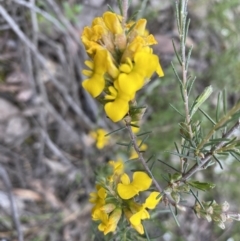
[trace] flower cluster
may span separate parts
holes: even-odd
[[[209,222],[213,221],[217,223],[220,228],[225,229],[225,222],[233,220],[240,221],[240,215],[238,214],[228,212],[229,208],[229,204],[225,201],[222,205],[217,203],[214,201],[208,202],[201,202],[201,206],[198,202],[195,206],[194,209],[196,213],[199,218],[204,218],[208,220],[208,222]]]
[[[135,99],[136,92],[142,88],[149,80],[155,71],[161,77],[163,72],[159,62],[158,56],[153,54],[152,48],[150,46],[157,43],[153,35],[149,35],[145,30],[146,24],[146,19],[141,19],[136,22],[132,22],[127,24],[123,23],[121,16],[111,12],[105,12],[102,17],[98,17],[93,20],[91,27],[85,27],[82,34],[81,38],[87,53],[91,60],[84,61],[89,70],[83,70],[83,74],[88,77],[82,84],[85,90],[94,98],[98,98],[99,101],[104,104],[104,109],[107,115],[113,122],[117,122],[123,119],[136,104]]]
[[[133,173],[132,182],[129,176],[124,171],[124,164],[121,159],[115,162],[111,160],[108,164],[111,169],[111,175],[107,176],[106,178],[102,177],[96,186],[96,192],[90,193],[90,202],[94,204],[92,211],[92,219],[95,221],[99,221],[98,229],[104,233],[105,235],[116,230],[120,219],[124,220],[125,218],[128,222],[138,233],[143,234],[144,230],[142,223],[142,220],[149,219],[150,215],[147,209],[154,209],[161,199],[160,193],[155,191],[151,192],[144,202],[136,201],[136,198],[140,193],[149,189],[152,183],[152,179],[143,171],[137,171]]]

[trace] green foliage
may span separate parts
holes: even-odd
[[[240,101],[229,107],[226,89],[219,93],[216,102],[214,114],[209,105],[214,95],[214,84],[202,86],[203,91],[194,90],[196,77],[190,71],[193,48],[187,45],[190,22],[187,9],[187,0],[176,1],[176,20],[179,39],[179,50],[173,40],[175,58],[171,64],[172,69],[167,69],[163,81],[156,80],[145,87],[138,105],[143,107],[148,102],[146,113],[137,108],[130,109],[130,120],[129,116],[124,119],[127,130],[130,136],[130,142],[121,142],[121,145],[128,148],[133,147],[138,155],[140,168],[133,168],[132,171],[143,170],[152,178],[153,184],[152,189],[162,193],[168,211],[177,225],[180,226],[179,213],[183,210],[193,210],[198,217],[214,222],[223,230],[227,220],[240,220],[240,215],[236,212],[232,213],[228,211],[229,206],[227,202],[220,204],[213,199],[215,194],[223,194],[221,189],[217,192],[219,181],[214,179],[215,173],[210,168],[217,163],[222,170],[227,156],[231,156],[235,159],[240,160],[239,141],[234,135],[235,130],[240,127]],[[137,121],[143,117],[147,121],[142,130],[146,135],[139,146],[136,136],[131,129],[131,121]],[[137,240],[152,240],[151,236],[148,231],[151,227],[145,228],[144,235],[138,237]],[[123,229],[117,231],[124,235],[123,240],[136,238],[134,232],[125,236],[124,225]],[[147,153],[142,154],[140,147],[146,140],[149,147]],[[204,181],[194,174],[203,172]],[[195,204],[188,203],[189,196],[193,199]],[[120,13],[124,13],[121,3],[119,0]],[[203,201],[210,196],[211,201]],[[212,76],[217,74],[211,71]],[[224,11],[221,7],[218,11]],[[224,3],[220,1],[219,6]],[[208,194],[201,193],[199,196],[200,191]]]

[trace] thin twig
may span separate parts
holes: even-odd
[[[133,146],[135,150],[138,155],[139,159],[147,172],[151,177],[155,186],[156,187],[158,191],[162,193],[163,191],[163,190],[158,183],[152,174],[152,173],[147,164],[139,148],[137,143],[137,139],[135,135],[132,130],[130,123],[127,123],[126,121],[126,126],[130,136],[132,143]]]
[[[48,134],[45,130],[42,129],[41,131],[41,135],[42,135],[45,142],[49,149],[58,157],[66,164],[70,166],[72,166],[71,162],[65,157],[61,151],[57,146],[50,138]]]
[[[2,165],[0,163],[0,175],[5,185],[6,189],[8,193],[10,204],[11,205],[12,219],[15,227],[17,231],[18,239],[18,241],[24,241],[23,235],[21,227],[20,218],[19,220],[19,215],[15,201],[11,190],[12,188],[12,187],[8,174]]]
[[[57,19],[53,17],[49,14],[43,10],[39,8],[33,4],[22,0],[11,0],[14,1],[16,3],[26,7],[41,15],[47,20],[53,24],[58,30],[62,32],[64,31],[64,27],[62,25]]]
[[[138,155],[138,157],[142,164],[144,168],[152,179],[153,182],[156,188],[160,193],[164,195],[164,199],[168,202],[172,204],[170,205],[177,206],[177,203],[173,200],[172,199],[169,195],[165,194],[163,189],[159,184],[152,174],[152,173],[147,164],[138,146],[137,142],[137,138],[135,134],[133,132],[130,123],[129,124],[126,120],[126,126],[130,136],[132,143],[133,146],[135,150]]]
[[[60,8],[56,3],[55,1],[51,0],[46,0],[47,2],[52,8],[55,14],[63,25],[66,27],[69,33],[72,37],[74,41],[78,44],[80,43],[80,39],[78,35],[78,32],[74,28],[68,19],[65,17]]]

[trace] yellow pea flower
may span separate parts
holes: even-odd
[[[122,174],[123,174],[124,170],[124,161],[123,163],[122,159],[118,159],[117,161],[112,161],[112,160],[108,162],[109,165],[113,167],[113,173],[114,175],[118,175],[118,176]]]
[[[133,225],[130,221],[130,219],[132,215],[133,212],[129,209],[124,209],[124,214],[126,218],[127,218],[131,225],[138,233],[143,234],[144,234],[144,229],[142,224],[141,223],[137,225]],[[138,205],[139,206],[137,210],[134,213],[138,211],[139,209],[140,211],[141,206],[138,204],[132,201],[131,204],[131,206],[130,207]]]
[[[93,98],[97,97],[109,88],[109,92],[105,98],[108,102],[104,104],[104,108],[107,115],[113,122],[117,122],[121,120],[128,114],[131,102],[135,98],[136,92],[142,88],[147,82],[155,71],[160,77],[164,75],[157,56],[153,54],[153,50],[150,46],[157,43],[153,35],[149,34],[146,30],[146,25],[147,21],[143,19],[127,24],[122,25],[122,16],[116,14],[111,12],[105,12],[102,17],[96,17],[92,22],[91,27],[85,27],[82,34],[81,38],[87,53],[92,60],[85,63],[91,70],[83,70],[83,74],[90,78],[84,80],[82,84],[84,88]]]
[[[153,191],[155,192],[151,192],[151,193],[147,199],[146,200],[144,204],[143,203],[144,208],[153,209],[154,209],[161,199],[162,197],[159,192]]]
[[[108,88],[110,94],[105,96],[105,99],[110,100],[114,100],[105,104],[104,109],[107,115],[113,122],[117,122],[123,119],[126,114],[128,113],[129,109],[129,102],[131,98],[131,96],[124,93],[122,93],[112,86],[110,86],[109,89]]]
[[[93,61],[93,66],[92,73],[89,79],[84,80],[82,84],[82,85],[86,91],[87,90],[89,94],[91,94],[93,98],[94,98],[101,94],[105,86],[105,82],[104,75],[107,71],[107,51],[105,50],[98,50],[96,53],[96,54]],[[89,72],[83,71],[83,74],[89,75]]]
[[[91,58],[95,58],[94,57],[98,49],[99,50],[104,49],[101,45],[96,42],[100,39],[101,39],[103,32],[103,28],[95,27],[94,29],[89,27],[85,27],[82,34],[81,39],[83,43],[87,53]]]
[[[124,164],[122,160],[120,159],[117,161],[109,161],[108,163],[113,169],[113,174],[107,179],[111,182],[115,182],[114,181],[116,182],[123,173],[124,171]]]
[[[142,52],[137,52],[134,57],[134,64],[130,73],[121,73],[118,78],[117,82],[121,91],[126,94],[131,95],[135,94],[135,92],[142,88],[145,83],[145,79],[149,79],[155,71],[161,76],[163,76],[163,73],[161,67],[159,63],[158,56],[156,55],[141,51]],[[126,66],[125,68],[121,68],[122,70],[126,69]]]
[[[95,220],[99,220],[99,211],[100,213],[102,212],[101,208],[104,204],[105,206],[105,199],[107,195],[106,190],[102,187],[98,185],[96,186],[97,192],[94,192],[90,193],[90,197],[89,202],[92,202],[90,203],[95,204],[92,209],[92,219]]]
[[[91,137],[95,139],[96,141],[96,146],[98,149],[102,149],[108,144],[109,140],[109,136],[105,136],[107,133],[104,129],[100,128],[95,131],[90,132]]]
[[[123,33],[123,29],[121,24],[120,21],[119,16],[117,14],[107,11],[109,12],[104,13],[103,15],[103,19],[106,26],[113,34],[121,34]]]
[[[122,199],[129,199],[135,196],[135,195],[139,194],[140,191],[144,191],[148,189],[151,185],[152,183],[152,179],[144,172],[134,172],[133,175],[133,180],[131,183],[129,177],[125,172],[121,177],[121,184],[120,182],[117,186],[117,191],[119,195]]]
[[[149,219],[150,217],[149,213],[146,209],[146,208],[150,209],[154,209],[161,199],[160,193],[158,192],[152,192],[146,200],[144,204],[139,208],[138,208],[139,210],[130,217],[129,220],[132,226],[141,234],[145,233],[144,232],[143,227],[142,229],[141,221],[145,219]]]
[[[98,229],[104,233],[104,235],[106,235],[111,232],[114,232],[116,230],[117,226],[118,223],[120,219],[122,214],[122,210],[118,208],[116,208],[109,217],[106,213],[102,213],[100,217],[102,222],[102,223],[99,224]]]

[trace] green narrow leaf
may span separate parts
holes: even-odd
[[[177,151],[177,153],[181,153],[180,152],[179,150],[176,142],[174,142],[175,147]]]
[[[219,159],[214,155],[213,156],[213,157],[215,160],[219,165],[222,170],[223,170],[223,167]]]
[[[226,115],[227,109],[227,92],[225,88],[223,91],[223,107],[224,115]]]
[[[186,160],[183,165],[183,173],[186,173],[189,166],[189,164]]]
[[[165,162],[159,159],[156,160],[158,161],[169,167],[175,171],[181,173],[181,172],[172,166]]]
[[[136,23],[134,23],[127,32],[128,35],[136,25]]]
[[[128,22],[133,21],[134,21],[135,18],[137,21],[138,17],[137,17],[139,13],[139,10],[135,10],[137,11],[134,11],[132,15],[128,18]],[[136,24],[135,22],[134,27]],[[132,30],[132,25],[131,28]],[[129,32],[129,31],[128,30],[128,32]]]
[[[204,111],[199,107],[198,109],[202,112],[209,121],[212,122],[213,125],[216,125],[216,122]]]
[[[191,146],[185,145],[180,145],[183,147],[187,149],[189,153],[194,153],[196,150],[197,149]]]
[[[154,160],[151,166],[150,167],[151,172],[152,171],[154,164],[155,166],[155,162]]]
[[[205,209],[198,197],[192,190],[191,188],[190,191],[195,198],[196,200],[200,205],[203,209],[204,210]]]
[[[113,14],[114,12],[114,11],[112,7],[108,4],[107,5],[108,10],[112,12]]]
[[[182,114],[170,103],[169,105],[180,115],[185,118],[186,117]]]
[[[188,181],[187,183],[191,186],[195,188],[203,191],[207,191],[213,189],[215,186],[215,184],[211,183],[204,182],[194,181]]]
[[[186,39],[188,35],[189,26],[191,21],[192,20],[188,19],[186,24],[185,25],[184,38],[184,43],[186,46]],[[188,65],[187,63],[186,66]],[[186,16],[187,18],[187,15]]]
[[[153,131],[149,131],[135,135],[138,137],[149,134],[153,133],[151,132]]]
[[[179,9],[179,5],[178,1],[175,2],[176,16],[177,21],[178,33],[180,34],[181,33],[180,18]]]
[[[131,123],[130,122],[130,126],[138,128],[140,128],[139,125],[138,125]]]
[[[147,164],[154,156],[155,155],[151,155],[146,161]]]
[[[225,139],[227,140],[225,141],[229,141],[223,146],[229,146],[229,145],[234,143],[235,144],[234,142],[237,141],[237,137],[233,137],[232,139],[222,138]],[[237,145],[237,142],[236,143]]]
[[[219,121],[220,107],[220,102],[222,101],[220,101],[222,97],[221,92],[219,92],[218,97],[216,111],[216,121],[218,122]]]
[[[196,157],[192,157],[187,155],[180,154],[175,152],[169,151],[164,151],[166,152],[177,156],[182,157],[187,159],[196,161]]]
[[[137,17],[137,20],[143,18],[143,14],[145,9],[146,9],[146,7],[148,0],[142,0],[141,3],[140,10],[139,8],[139,13]]]
[[[184,154],[185,152],[185,148],[186,150],[185,146],[187,146],[187,144],[188,140],[187,140],[183,137],[184,138],[183,147],[182,149],[181,147],[181,154]]]
[[[174,66],[173,62],[171,62],[171,65],[175,75],[180,83],[181,86],[183,86],[183,84]]]
[[[141,147],[145,141],[149,138],[150,135],[146,135],[141,142],[139,146],[140,149]]]
[[[194,102],[192,107],[190,111],[190,119],[193,116],[198,109],[207,99],[212,93],[213,91],[211,84],[210,86],[206,87],[203,92],[203,93],[198,96]]]
[[[186,63],[186,70],[188,70],[189,63],[191,55],[193,48],[193,46],[191,46],[188,52]]]
[[[149,237],[148,233],[144,225],[143,225],[146,238],[147,238],[147,241],[151,241]]]
[[[129,142],[128,144],[126,143],[124,143],[116,142],[117,145],[128,147],[129,146]]]
[[[171,205],[170,204],[168,205],[173,216],[175,221],[178,226],[179,228],[180,226],[180,225],[175,214],[172,209]]]
[[[178,53],[173,39],[172,38],[172,43],[174,50],[176,56],[180,65],[181,66],[182,66],[182,62]]]
[[[122,1],[121,0],[117,0],[119,9],[120,11],[120,15],[124,16],[123,15]]]
[[[119,132],[127,128],[126,127],[125,125],[124,127],[122,127],[118,129],[113,131],[106,134],[105,137],[117,132]]]
[[[232,155],[236,160],[240,162],[240,159],[234,152],[231,151],[229,152],[231,156]]]
[[[188,85],[188,89],[187,92],[188,90],[188,95],[190,95],[194,82],[195,84],[196,77],[196,76],[192,79],[191,83],[190,81],[189,79],[188,84],[190,82],[190,84]]]

